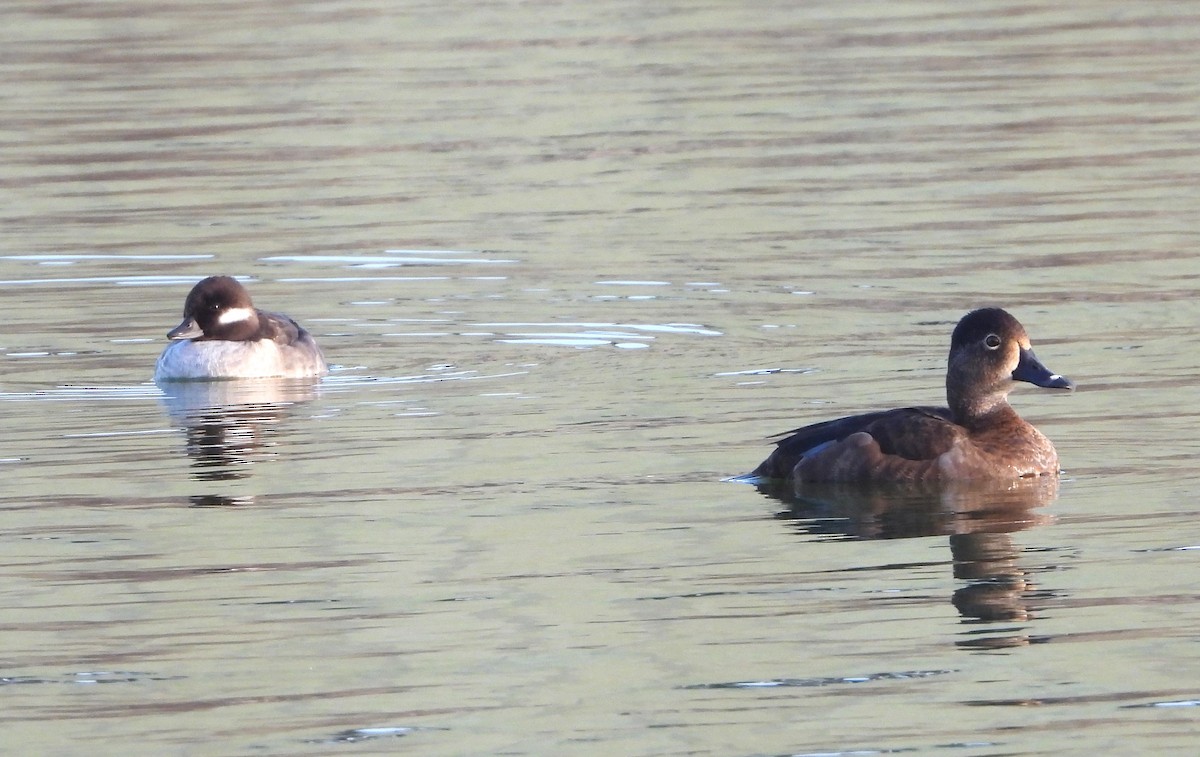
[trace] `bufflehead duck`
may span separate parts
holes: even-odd
[[[185,301],[183,322],[166,334],[172,341],[158,358],[154,377],[156,381],[206,380],[280,377],[285,378],[319,377],[328,371],[322,354],[311,335],[288,316],[256,309],[244,287],[231,276],[211,276],[195,284]]]
[[[1074,389],[1072,381],[1047,369],[1034,355],[1025,328],[1011,315],[998,307],[972,311],[962,318],[952,334],[946,381],[948,407],[910,407],[851,416],[796,429],[778,443],[774,452],[749,475],[762,479],[784,480],[797,486],[804,483],[901,483],[1015,479],[1059,474],[1058,456],[1052,443],[1008,404],[1007,396],[1019,380],[1045,388]]]

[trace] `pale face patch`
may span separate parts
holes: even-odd
[[[254,314],[252,309],[246,308],[231,308],[220,313],[217,322],[222,325],[228,325],[244,321],[250,320]]]

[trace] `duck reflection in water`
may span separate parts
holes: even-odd
[[[315,398],[319,381],[307,379],[278,379],[274,380],[243,380],[160,384],[166,409],[172,420],[181,425],[186,434],[186,452],[192,462],[194,478],[201,481],[226,481],[247,478],[253,465],[276,459],[279,430],[282,423],[299,405]],[[208,506],[219,504],[244,504],[247,497],[228,497],[217,493],[193,496],[193,504]]]
[[[793,524],[801,534],[830,538],[869,539],[898,539],[948,535],[955,577],[967,583],[953,593],[952,602],[964,620],[975,623],[1020,622],[1031,620],[1038,593],[1031,577],[1033,570],[1022,565],[1022,549],[1014,542],[1013,533],[1051,522],[1052,517],[1038,510],[1055,500],[1060,480],[1055,475],[1001,482],[946,482],[939,484],[901,485],[864,487],[847,484],[805,484],[793,487],[763,482],[756,486],[761,493],[788,506],[775,517]],[[1000,637],[977,634],[959,644],[966,647],[1001,647],[1030,643],[1028,636],[1017,633]]]

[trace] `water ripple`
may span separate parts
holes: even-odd
[[[914,671],[877,673],[860,676],[804,678],[785,678],[714,683],[695,684],[678,687],[685,690],[720,689],[794,688],[804,688],[863,683],[885,680],[910,680],[950,674],[958,671],[950,670],[920,670]]]

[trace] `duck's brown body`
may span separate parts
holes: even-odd
[[[961,320],[953,334],[947,376],[948,407],[910,407],[851,416],[798,429],[779,442],[774,452],[750,474],[765,479],[787,479],[796,483],[815,482],[910,483],[989,479],[1009,479],[1058,474],[1058,454],[1050,441],[1012,409],[1006,398],[1017,380],[1051,388],[1073,388],[1070,381],[1046,369],[1033,354],[1024,327],[1005,311],[993,308],[973,311]]]

